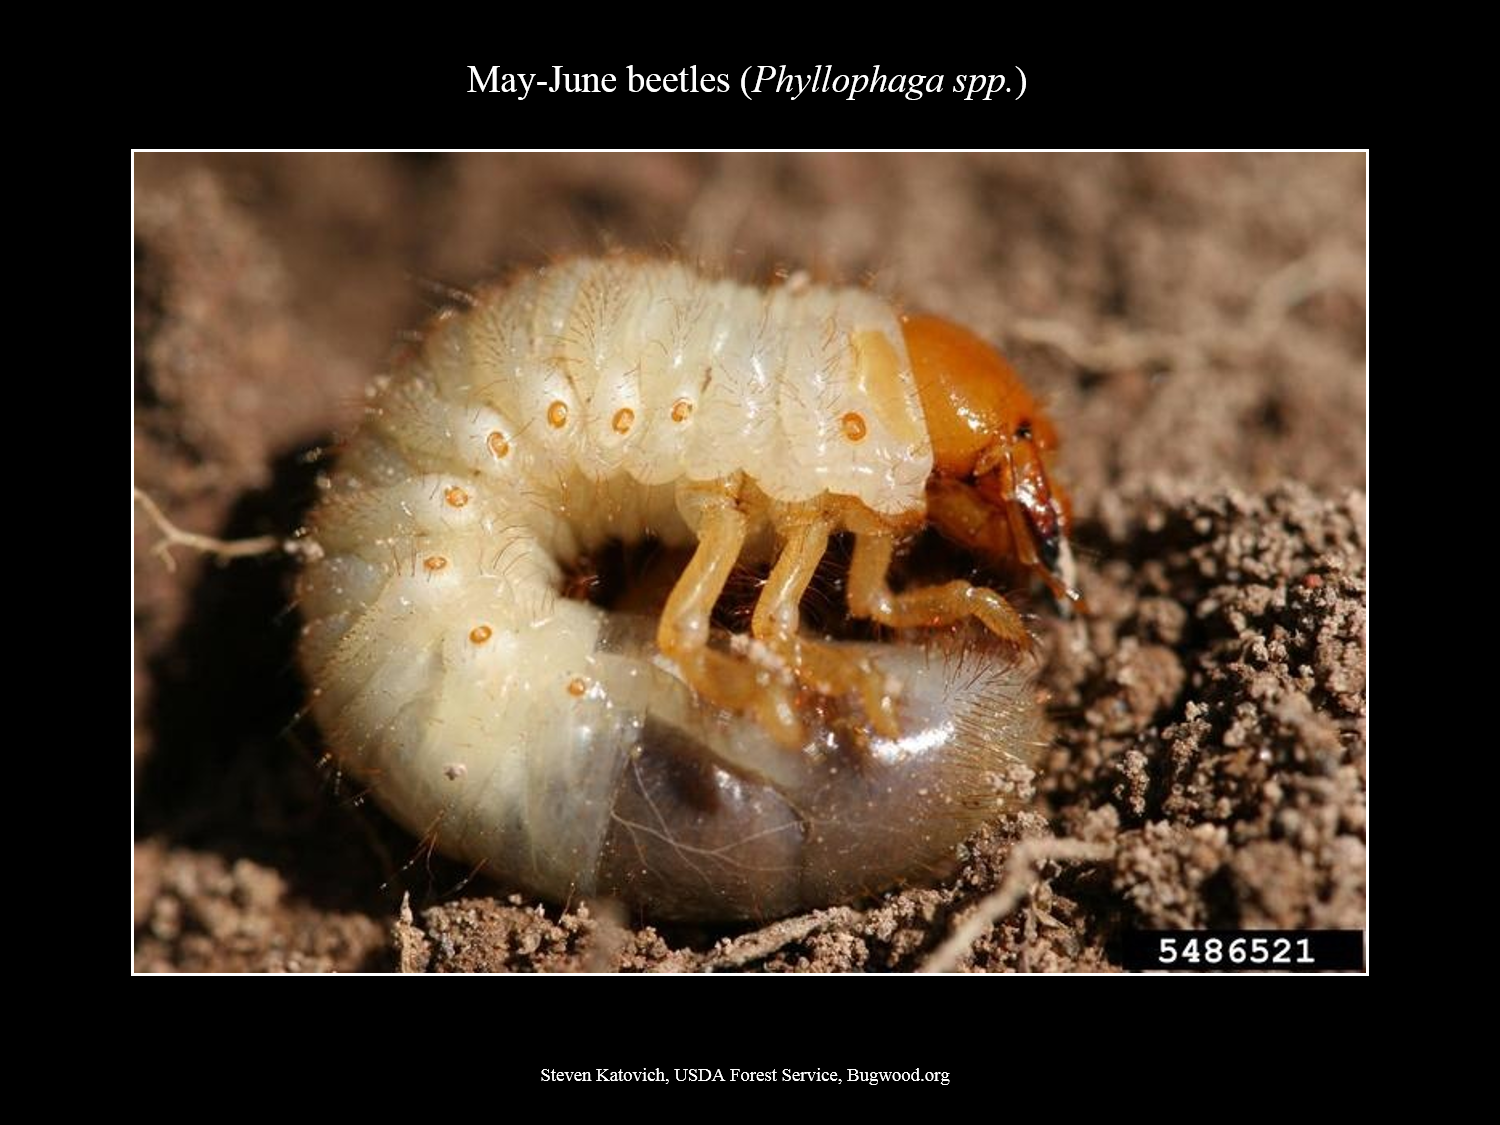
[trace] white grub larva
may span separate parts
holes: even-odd
[[[400,823],[454,857],[552,900],[610,896],[661,919],[767,918],[856,897],[945,868],[960,841],[1001,806],[1000,775],[1036,753],[1036,709],[1025,628],[1004,598],[961,581],[893,593],[885,577],[898,541],[929,523],[978,556],[1017,563],[1073,599],[1067,503],[1047,474],[1056,434],[1004,360],[967,331],[932,317],[903,317],[871,292],[810,284],[758,290],[665,261],[576,259],[523,275],[438,320],[373,400],[364,424],[345,446],[311,525],[325,555],[303,568],[298,592],[306,623],[300,650],[316,717],[342,763]],[[656,616],[631,615],[561,596],[568,569],[608,542],[650,538],[692,553]],[[833,532],[854,535],[847,589],[850,614],[902,630],[885,645],[810,637],[800,628],[799,605]],[[774,560],[745,639],[715,636],[708,622],[734,564],[741,558]]]

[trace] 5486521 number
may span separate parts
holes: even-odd
[[[1268,939],[1263,937],[1224,939],[1212,937],[1202,939],[1191,937],[1183,941],[1175,937],[1161,938],[1158,945],[1161,964],[1170,965],[1180,960],[1189,964],[1216,965],[1227,961],[1232,964],[1314,964],[1310,938],[1289,939],[1285,938]]]
[[[1296,931],[1137,931],[1124,934],[1122,960],[1125,968],[1133,970],[1222,972],[1227,971],[1264,971],[1297,972],[1353,971],[1364,969],[1364,933],[1354,930]]]

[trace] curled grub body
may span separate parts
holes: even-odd
[[[934,393],[914,374],[906,325],[886,302],[862,290],[807,286],[757,290],[666,263],[581,259],[529,274],[440,319],[373,398],[362,426],[345,447],[311,526],[325,554],[304,568],[297,593],[306,621],[300,657],[313,688],[312,710],[346,769],[407,828],[496,877],[557,900],[595,895],[619,898],[658,918],[770,917],[853,897],[941,869],[967,833],[1002,807],[1007,766],[1033,757],[1038,737],[1024,631],[1003,598],[963,583],[893,594],[884,580],[894,542],[926,521],[929,495],[955,514],[946,530],[964,546],[992,548],[1052,575],[1067,511],[1046,491],[1030,418],[970,458],[934,423]],[[560,594],[570,567],[606,543],[649,538],[695,551],[657,618],[613,612]],[[850,611],[901,630],[893,643],[867,644],[802,637],[796,609],[832,532],[854,532]],[[749,637],[715,637],[707,619],[736,558],[775,558]],[[1007,488],[992,527],[979,531],[974,513]]]

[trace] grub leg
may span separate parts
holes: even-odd
[[[746,660],[708,648],[711,614],[743,546],[747,532],[747,520],[732,498],[727,497],[704,510],[696,551],[669,595],[658,628],[658,648],[677,664],[684,680],[701,696],[727,709],[753,714],[777,740],[791,747],[800,743],[804,734],[789,692],[772,674]]]
[[[893,627],[934,627],[973,617],[996,635],[1027,650],[1032,640],[1016,610],[999,593],[961,581],[892,593],[888,583],[888,573],[895,550],[895,536],[877,533],[857,535],[847,584],[850,613]]]
[[[789,530],[781,552],[756,605],[752,621],[752,634],[789,667],[802,685],[827,696],[857,693],[873,727],[882,735],[891,739],[899,735],[894,706],[886,677],[866,658],[856,658],[832,646],[799,637],[800,603],[827,548],[831,527],[824,516],[812,516]]]

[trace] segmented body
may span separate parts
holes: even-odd
[[[896,689],[901,737],[874,737],[835,698],[804,699],[807,744],[789,751],[749,717],[716,707],[686,685],[653,642],[654,623],[560,596],[569,566],[608,540],[695,543],[704,504],[732,489],[756,546],[774,546],[787,514],[834,499],[859,519],[919,525],[933,456],[897,317],[886,302],[862,290],[811,286],[758,290],[667,263],[580,259],[526,275],[439,320],[372,401],[363,424],[342,451],[311,527],[325,554],[301,575],[302,662],[314,690],[312,710],[346,769],[399,821],[452,855],[552,899],[607,894],[662,917],[770,917],[872,891],[941,866],[977,823],[997,809],[1000,773],[1034,747],[1034,707],[1027,673],[974,628],[845,651],[874,661]]]

